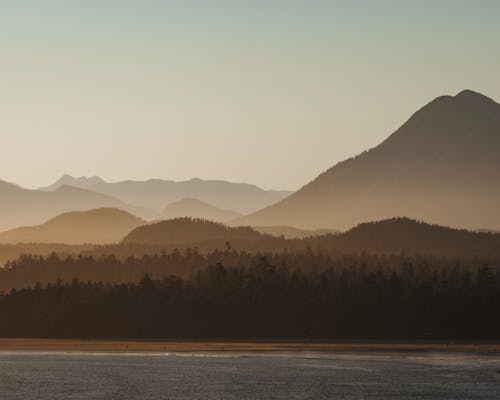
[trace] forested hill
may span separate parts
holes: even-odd
[[[14,260],[22,254],[48,255],[52,252],[66,255],[71,254],[75,256],[82,253],[87,256],[113,255],[122,260],[130,256],[161,254],[164,250],[170,252],[177,248],[182,251],[191,248],[203,253],[209,253],[215,250],[224,251],[230,248],[240,252],[254,253],[259,252],[273,253],[287,251],[299,254],[309,251],[331,254],[431,254],[444,257],[472,258],[477,257],[489,260],[500,260],[500,234],[459,230],[428,224],[404,218],[400,218],[362,224],[344,233],[308,237],[301,239],[287,239],[259,233],[249,227],[234,228],[218,223],[188,218],[181,218],[138,227],[128,234],[123,241],[115,245],[93,246],[73,246],[53,244],[36,244],[0,245],[0,265],[10,260]]]
[[[211,241],[240,241],[242,240],[251,242],[267,238],[272,241],[272,238],[261,234],[249,227],[230,227],[223,224],[201,219],[195,219],[187,217],[183,217],[159,222],[139,227],[130,232],[123,240],[123,244],[134,244],[161,245],[167,246],[176,245],[195,245],[202,242]]]
[[[456,256],[500,256],[500,234],[454,229],[426,223],[405,218],[395,218],[375,222],[363,223],[350,230],[341,234],[335,234],[303,239],[302,243],[323,251],[327,249],[344,253],[357,253],[364,252],[380,254],[389,254],[406,253],[410,254],[423,253]]]
[[[500,256],[500,234],[474,232],[449,228],[404,218],[397,218],[361,224],[346,232],[312,236],[301,239],[286,239],[260,233],[249,227],[229,227],[222,224],[204,220],[187,218],[180,218],[143,226],[135,229],[124,239],[122,245],[140,245],[174,247],[198,247],[203,250],[224,249],[228,242],[238,250],[251,251],[280,251],[285,250],[302,251],[308,248],[328,253],[358,254],[364,252],[379,254],[397,254],[402,252],[410,254],[421,253],[454,256]]]

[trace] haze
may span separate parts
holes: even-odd
[[[275,189],[296,189],[336,163],[379,143],[422,105],[444,93],[456,93],[467,87],[500,99],[499,2],[485,0],[463,1],[272,1],[31,1],[2,2],[0,6],[0,63],[2,155],[0,159],[2,178],[31,188],[47,184],[66,172],[77,176],[98,174],[108,180],[162,178],[182,180],[196,177],[248,182]]]

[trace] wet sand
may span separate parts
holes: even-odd
[[[500,353],[500,342],[450,342],[392,341],[329,341],[325,342],[293,341],[213,341],[137,340],[95,340],[53,339],[13,339],[0,339],[0,351],[64,351],[87,352],[222,352],[253,352],[302,351],[419,351]]]

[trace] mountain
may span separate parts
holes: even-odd
[[[104,244],[118,242],[133,229],[145,223],[142,219],[138,218],[133,215],[122,210],[110,208],[101,208],[87,211],[77,211],[65,213],[58,216],[41,225],[36,226],[16,228],[2,233],[0,233],[0,243],[48,243],[81,244],[89,243],[96,244]]]
[[[242,214],[229,210],[223,210],[196,199],[190,198],[184,198],[182,200],[168,204],[159,217],[163,219],[172,219],[182,217],[189,217],[209,220],[221,222],[226,222],[242,216]]]
[[[336,165],[287,198],[235,222],[241,225],[289,225],[306,228],[329,227],[347,229],[362,222],[404,216],[446,226],[474,229],[500,229],[500,213],[497,208],[500,202],[500,106],[490,98],[466,89],[455,96],[442,96],[432,101],[417,112],[401,127],[377,147]]]
[[[119,199],[126,203],[154,210],[159,213],[163,210],[166,204],[179,201],[185,198],[194,198],[222,209],[233,210],[244,215],[275,203],[291,194],[291,191],[264,190],[254,185],[243,183],[235,183],[219,180],[202,180],[197,178],[180,182],[157,179],[153,179],[145,181],[135,181],[129,180],[111,183],[104,181],[98,177],[86,178],[74,178],[65,174],[60,180],[41,190],[53,190],[58,188],[62,185],[68,185],[87,189]]]
[[[193,245],[209,241],[215,243],[224,245],[226,241],[243,240],[247,241],[258,240],[262,238],[261,234],[249,227],[229,227],[223,224],[205,220],[189,218],[185,217],[163,221],[139,227],[130,232],[123,240],[123,244],[137,244],[157,246],[188,245]]]
[[[30,226],[40,224],[64,212],[90,210],[96,208],[116,208],[127,211],[145,218],[151,218],[155,216],[150,211],[141,208],[129,205],[118,199],[99,193],[84,189],[64,185],[53,191],[28,190],[15,185],[0,181],[0,230],[5,230],[21,226]]]
[[[58,180],[53,184],[49,186],[40,188],[37,190],[46,191],[53,191],[58,189],[63,186],[70,186],[79,188],[83,189],[87,189],[91,188],[94,184],[105,183],[101,178],[97,176],[89,177],[84,177],[84,176],[76,178],[69,175],[65,174]]]

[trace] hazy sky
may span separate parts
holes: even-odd
[[[474,89],[500,101],[500,0],[344,0],[176,0],[0,0],[0,178],[30,187],[45,185],[65,172],[75,175],[99,175],[108,180],[159,178],[181,180],[195,177],[247,181],[267,188],[296,189],[337,162],[378,144],[422,105],[440,94],[455,94],[463,88]]]

